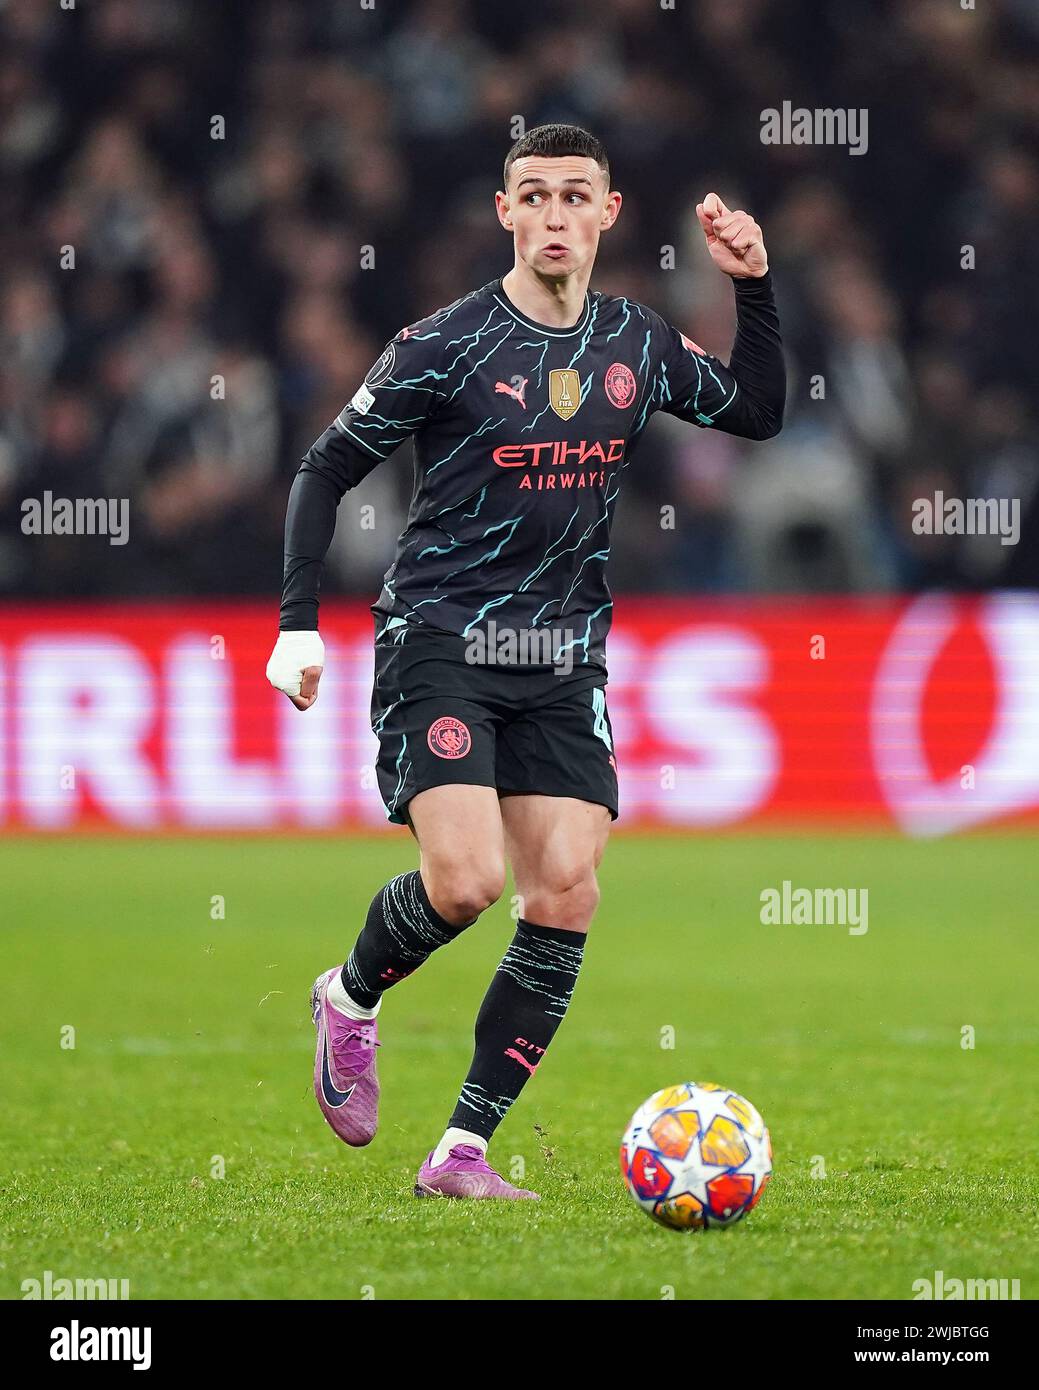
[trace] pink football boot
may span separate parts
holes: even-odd
[[[351,1146],[364,1146],[371,1142],[377,1130],[379,1086],[376,1069],[377,1020],[358,1021],[344,1015],[327,1001],[328,984],[340,973],[341,967],[335,967],[317,978],[311,992],[311,1011],[318,1032],[314,1074],[314,1092],[323,1116],[339,1138]]]
[[[438,1196],[453,1198],[485,1198],[540,1200],[539,1194],[512,1186],[490,1167],[480,1149],[474,1145],[458,1144],[451,1149],[448,1157],[437,1167],[432,1166],[433,1151],[429,1154],[419,1171],[414,1191],[419,1197]]]

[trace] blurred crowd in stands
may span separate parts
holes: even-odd
[[[734,323],[731,288],[708,259],[693,207],[712,188],[764,227],[788,349],[789,397],[784,434],[760,446],[656,416],[627,475],[614,530],[614,592],[881,591],[1035,583],[1035,527],[1013,548],[994,538],[914,535],[912,501],[923,496],[1019,498],[1026,519],[1039,489],[1039,4],[1034,0],[827,0],[526,0],[522,6],[458,0],[91,0],[66,10],[55,0],[0,0],[0,596],[278,594],[285,496],[302,453],[332,420],[398,329],[511,268],[513,248],[492,207],[516,119],[582,123],[605,140],[625,208],[602,244],[591,287],[645,301],[711,351],[728,358]],[[410,443],[348,495],[324,591],[375,594],[405,516],[412,483]],[[130,497],[130,544],[21,533],[22,501],[47,490],[57,497]],[[868,148],[761,143],[761,112],[783,105],[868,110]],[[374,530],[356,524],[356,505],[374,505]]]

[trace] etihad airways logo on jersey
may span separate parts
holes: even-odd
[[[608,447],[601,441],[573,443],[565,440],[500,446],[493,451],[492,459],[501,468],[538,468],[542,465],[564,469],[578,465],[582,471],[536,474],[536,485],[528,471],[520,476],[519,487],[535,490],[605,485],[606,469],[584,468],[587,463],[615,464],[624,459],[625,439],[608,440]]]
[[[624,438],[610,439],[608,451],[601,441],[573,443],[569,441],[551,441],[499,446],[492,454],[495,463],[501,467],[536,467],[542,464],[550,466],[584,465],[591,459],[605,464],[619,462],[623,457],[625,442]]]

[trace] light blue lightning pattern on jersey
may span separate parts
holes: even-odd
[[[408,329],[392,343],[395,365],[387,381],[370,387],[370,410],[346,408],[343,424],[379,455],[410,431],[415,434],[415,484],[409,515],[375,612],[463,636],[494,617],[499,629],[557,625],[569,635],[561,650],[573,649],[583,662],[601,662],[613,604],[603,576],[610,552],[610,531],[622,476],[653,413],[665,409],[708,426],[736,395],[735,381],[718,360],[692,351],[684,338],[653,311],[630,299],[589,292],[579,321],[570,329],[539,326],[509,302],[499,279],[471,293]],[[552,406],[550,376],[557,369],[577,372],[577,409],[564,420]]]

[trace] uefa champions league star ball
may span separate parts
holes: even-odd
[[[655,1220],[673,1229],[686,1230],[734,1225],[756,1205],[772,1173],[772,1148],[769,1133],[758,1111],[749,1101],[728,1088],[711,1083],[682,1083],[654,1093],[633,1115],[620,1147],[620,1167],[625,1183],[638,1206]]]

